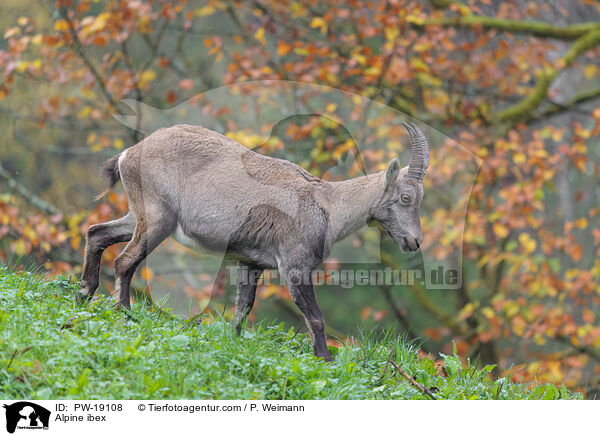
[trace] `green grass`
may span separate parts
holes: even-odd
[[[176,399],[183,398],[206,399],[427,399],[390,365],[382,378],[382,373],[392,349],[392,359],[420,383],[434,390],[439,399],[467,399],[580,398],[563,387],[536,385],[529,388],[524,385],[510,383],[505,379],[493,379],[489,374],[492,368],[464,367],[457,356],[443,356],[447,376],[441,376],[431,360],[419,358],[417,345],[405,342],[391,331],[377,338],[368,335],[359,339],[360,346],[335,349],[333,365],[313,357],[309,338],[281,325],[260,324],[246,329],[241,339],[237,337],[230,322],[205,316],[200,323],[181,319],[141,304],[134,304],[131,313],[116,311],[112,300],[103,296],[84,307],[75,304],[73,293],[78,287],[63,277],[48,281],[28,272],[9,272],[8,268],[0,266],[0,399]]]

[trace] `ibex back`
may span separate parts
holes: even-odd
[[[101,254],[105,248],[115,243],[130,241],[115,261],[116,289],[120,305],[130,307],[129,287],[134,272],[143,259],[166,238],[171,236],[187,246],[200,246],[224,252],[240,261],[236,301],[235,324],[239,335],[242,322],[253,306],[257,284],[264,269],[277,268],[286,280],[293,300],[303,313],[312,336],[316,355],[331,361],[326,342],[324,318],[316,300],[311,279],[313,270],[327,257],[334,243],[357,230],[371,220],[377,220],[404,252],[418,250],[422,240],[419,209],[423,193],[422,182],[428,163],[428,145],[423,133],[413,124],[404,124],[412,138],[411,159],[408,166],[401,169],[397,159],[392,160],[385,171],[340,182],[330,182],[319,179],[293,163],[261,155],[220,134],[198,126],[180,125],[158,130],[137,144],[109,160],[103,170],[111,183],[105,194],[120,178],[128,198],[130,211],[124,218],[91,226],[88,231],[80,294],[81,300],[88,301],[97,289]]]

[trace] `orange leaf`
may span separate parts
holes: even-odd
[[[182,79],[178,84],[181,89],[187,91],[193,89],[195,85],[193,79]]]
[[[175,103],[177,99],[176,94],[173,90],[169,90],[167,93],[166,97],[166,101],[170,104],[174,104]]]
[[[94,37],[93,43],[98,46],[104,46],[107,44],[108,40],[107,40],[106,36],[102,35],[98,35]]]
[[[584,321],[585,322],[591,324],[593,323],[595,319],[595,315],[593,311],[589,309],[585,308],[582,311],[582,317]]]
[[[153,279],[154,275],[153,271],[148,267],[144,266],[146,267],[141,268],[140,273],[142,279],[149,282],[150,281]]]
[[[292,49],[292,45],[289,44],[284,41],[279,41],[277,45],[277,55],[279,56],[283,56],[289,53]]]
[[[370,307],[366,306],[361,310],[361,314],[360,315],[361,319],[366,319],[369,315],[370,314],[372,309]]]

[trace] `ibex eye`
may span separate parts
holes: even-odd
[[[411,199],[410,195],[406,194],[401,194],[401,200],[405,203],[409,203]]]

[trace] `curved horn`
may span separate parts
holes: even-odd
[[[411,138],[411,156],[407,173],[407,177],[421,181],[425,175],[429,160],[429,149],[427,139],[421,130],[413,123],[410,124],[403,122],[402,123],[408,132]]]

